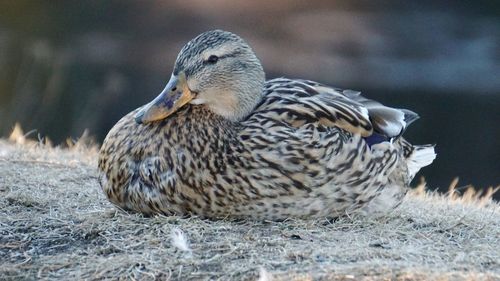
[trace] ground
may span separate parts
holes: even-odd
[[[0,280],[31,280],[35,279],[92,280],[112,279],[151,280],[422,280],[500,280],[500,205],[492,200],[490,194],[479,198],[474,193],[441,195],[427,192],[421,187],[411,192],[400,207],[383,217],[344,217],[334,221],[320,220],[290,220],[283,222],[234,221],[226,220],[213,221],[196,218],[166,217],[162,216],[150,217],[125,213],[116,209],[107,201],[98,184],[96,168],[97,148],[79,143],[68,149],[53,148],[40,143],[17,138],[12,141],[0,140]]]

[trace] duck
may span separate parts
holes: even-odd
[[[417,114],[409,110],[389,107],[364,97],[359,91],[341,89],[304,79],[277,78],[266,81],[263,66],[248,43],[235,33],[219,30],[212,30],[200,34],[185,45],[177,56],[170,79],[161,93],[150,102],[134,110],[118,121],[105,137],[98,156],[99,183],[108,200],[120,209],[145,215],[190,216],[212,219],[236,218],[241,219],[272,220],[330,218],[359,213],[387,212],[397,207],[403,199],[415,174],[422,168],[432,163],[436,156],[434,145],[413,145],[401,137],[407,126],[418,118]]]

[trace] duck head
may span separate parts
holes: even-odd
[[[180,52],[175,63],[172,75],[164,90],[152,101],[141,108],[135,116],[136,123],[146,123],[164,119],[187,104],[201,105],[207,107],[216,114],[233,121],[237,121],[247,116],[261,99],[262,91],[265,80],[265,75],[260,62],[248,44],[238,36],[229,32],[218,30],[204,32],[186,44]]]

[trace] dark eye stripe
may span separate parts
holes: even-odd
[[[211,57],[210,55],[206,62],[210,64],[215,64],[219,59],[219,57],[215,55],[211,55]]]
[[[210,55],[207,60],[204,61],[204,63],[209,64],[214,64],[222,59],[230,57],[234,57],[241,54],[242,52],[239,50],[235,50],[234,52],[223,55],[222,56]]]

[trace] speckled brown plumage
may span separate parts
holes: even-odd
[[[390,209],[399,203],[415,173],[434,159],[434,149],[430,146],[413,146],[400,137],[405,128],[416,116],[410,111],[389,108],[363,97],[357,92],[331,88],[311,81],[280,78],[265,82],[255,95],[255,102],[244,116],[237,111],[219,114],[210,101],[213,92],[190,77],[206,75],[204,81],[221,82],[221,92],[228,92],[229,85],[236,85],[240,80],[232,75],[235,69],[244,75],[247,61],[233,50],[246,43],[232,33],[212,31],[201,35],[188,44],[181,52],[175,67],[177,72],[188,73],[182,69],[191,66],[191,74],[186,74],[187,86],[198,101],[178,108],[166,118],[141,124],[136,122],[144,110],[140,108],[123,117],[111,130],[103,143],[99,157],[100,183],[110,201],[123,209],[150,214],[191,214],[213,218],[231,217],[279,220],[291,217],[309,218],[314,217],[332,217],[361,210],[370,212],[380,209]],[[224,61],[220,55],[218,68],[204,69],[203,64],[190,64],[191,55],[193,60],[207,52],[217,52],[221,48],[235,56]],[[234,91],[237,96],[235,106],[245,106],[242,91]],[[377,142],[372,140],[372,136],[378,136]]]

